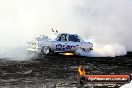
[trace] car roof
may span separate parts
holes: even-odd
[[[79,34],[75,34],[65,33],[60,33],[59,35],[65,34],[66,35],[77,35]]]
[[[80,41],[84,42],[84,40],[77,34],[65,33],[60,33],[58,34],[59,36],[64,34],[67,35],[77,35],[79,37]],[[57,36],[56,40],[58,38]]]

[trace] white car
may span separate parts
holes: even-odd
[[[47,38],[49,37],[45,36],[41,36],[37,38],[33,41],[28,41],[27,44],[27,49],[28,51],[32,51],[42,54],[58,53],[75,53],[77,49],[82,49],[83,51],[90,52],[93,48],[93,44],[89,42],[85,42],[80,36],[76,34],[75,34],[62,33],[58,34],[55,40],[51,40]]]

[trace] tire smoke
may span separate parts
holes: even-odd
[[[58,32],[76,33],[86,39],[86,38],[90,38],[94,39],[95,42],[96,40],[95,49],[97,50],[93,51],[98,55],[96,56],[116,56],[123,55],[128,51],[132,51],[132,41],[130,40],[132,32],[132,24],[131,26],[132,20],[132,1],[130,0],[108,0],[110,1],[104,0],[62,0],[64,1],[58,0],[26,0],[28,1],[22,0],[1,0],[0,3],[0,42],[1,40],[0,47],[0,58],[9,57],[13,57],[13,59],[16,55],[17,60],[24,56],[24,58],[28,55],[23,53],[25,53],[25,49],[20,51],[20,47],[21,48],[25,47],[25,46],[26,41],[38,36],[39,35],[44,34],[49,35],[50,33],[51,28],[55,28],[56,29],[60,31]],[[13,47],[13,51],[12,53],[12,49]]]
[[[98,44],[94,43],[93,48],[93,50],[89,52],[81,51],[83,50],[79,49],[75,52],[78,53],[80,54],[78,55],[89,57],[109,57],[122,56],[127,54],[127,50],[126,49],[123,45],[117,44]]]

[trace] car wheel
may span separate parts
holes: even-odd
[[[42,53],[47,55],[48,54],[50,53],[50,47],[48,46],[44,46],[42,49]]]
[[[80,56],[82,52],[84,52],[85,49],[80,47],[76,50],[75,54],[79,56]]]

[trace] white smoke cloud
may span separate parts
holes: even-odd
[[[132,11],[132,2],[129,0],[109,0],[110,1],[105,0],[99,1],[101,0],[81,0],[80,2],[76,2],[75,5],[76,15],[79,21],[77,21],[78,27],[78,29],[82,29],[83,30],[79,30],[81,34],[85,37],[89,36],[89,37],[93,38],[98,42],[107,43],[111,43],[116,42],[120,44],[125,45],[128,51],[130,51],[132,50],[131,43],[132,45],[132,40],[131,42],[130,37],[132,32],[132,28],[131,24],[132,20],[131,14],[132,15],[131,9]]]
[[[5,48],[0,48],[1,49],[0,52],[1,50],[0,55],[0,59],[9,60],[14,60],[12,61],[21,60],[19,61],[27,60],[31,60],[32,58],[33,57],[37,54],[33,53],[32,54],[27,52],[25,47],[7,47],[9,48],[3,47]]]
[[[75,52],[78,53],[82,56],[93,57],[109,57],[122,56],[127,54],[127,50],[126,49],[123,45],[115,43],[116,44],[106,44],[92,43],[94,44],[93,49],[92,51],[88,52],[83,51],[80,49],[79,49]]]
[[[111,44],[116,43],[120,46],[124,45],[127,48],[128,52],[132,50],[131,44],[132,45],[130,38],[132,31],[131,32],[132,24],[131,26],[132,20],[132,16],[131,18],[132,12],[132,4],[131,0],[101,0],[62,0],[10,0],[1,0],[0,3],[0,38],[1,44],[0,42],[0,47],[5,48],[10,47],[24,47],[26,40],[28,40],[41,34],[45,34],[48,35],[51,28],[53,28],[57,29],[61,32],[64,32],[77,33],[84,37],[85,38],[93,38],[96,42],[103,43]],[[0,53],[4,51],[0,48]],[[115,50],[117,46],[115,47],[114,45],[113,49]]]

